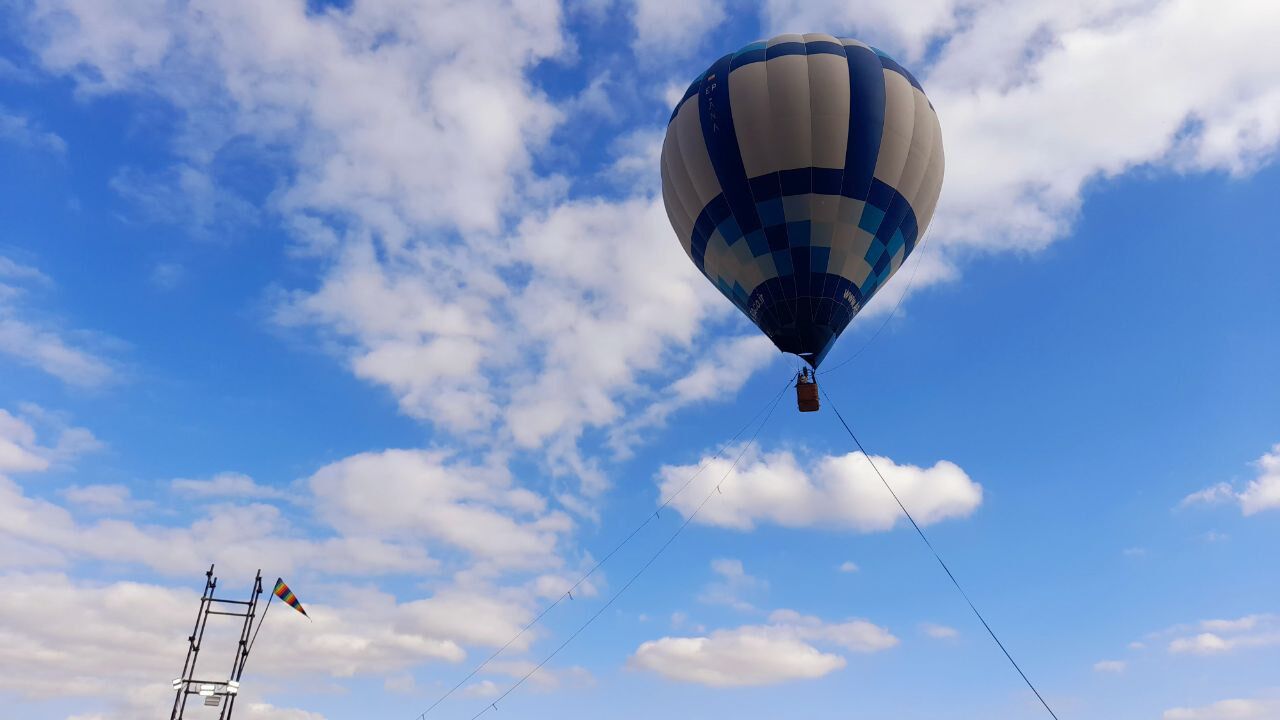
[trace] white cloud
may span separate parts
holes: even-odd
[[[1127,667],[1127,662],[1120,660],[1101,660],[1092,665],[1095,672],[1116,674],[1123,673]]]
[[[613,161],[608,169],[607,180],[621,188],[628,188],[639,194],[647,194],[660,185],[660,160],[665,134],[664,129],[652,127],[645,127],[617,137],[611,145],[610,150]],[[684,87],[678,89],[677,100],[683,95]]]
[[[222,472],[206,480],[184,479],[175,479],[170,482],[171,489],[184,497],[204,499],[209,498],[283,499],[289,497],[289,493],[279,489],[258,484],[249,476],[235,472]]]
[[[762,522],[791,527],[811,526],[846,527],[863,532],[886,531],[903,519],[900,509],[861,453],[822,457],[806,462],[807,470],[790,450],[764,454],[750,449],[731,473],[732,460],[707,458],[692,466],[663,466],[659,472],[660,495],[667,498],[703,464],[708,466],[672,504],[687,516],[702,498],[720,483],[724,493],[703,508],[696,520],[701,523],[747,530]],[[982,489],[960,467],[943,460],[928,468],[898,464],[886,457],[874,456],[873,460],[919,523],[927,525],[949,518],[969,516],[982,501]]]
[[[0,105],[0,140],[14,143],[24,147],[45,151],[58,155],[64,155],[67,147],[65,140],[55,133],[42,129],[39,125],[23,115],[7,112],[4,107]]]
[[[58,573],[5,574],[0,582],[0,615],[23,619],[0,627],[0,690],[28,699],[81,697],[126,701],[129,694],[154,689],[158,678],[170,678],[180,666],[199,596],[193,590],[130,582],[98,583],[75,580]],[[459,662],[465,657],[458,631],[428,627],[419,621],[411,605],[397,605],[391,597],[366,588],[338,594],[349,602],[340,606],[323,603],[318,589],[303,598],[314,623],[308,623],[292,614],[270,614],[254,651],[254,674],[265,678],[336,678],[401,671],[427,661]],[[204,638],[205,652],[231,654],[240,628],[233,622],[213,619]],[[221,574],[218,597],[240,598],[234,576]],[[456,617],[464,629],[480,623]],[[160,697],[169,684],[161,681]]]
[[[33,549],[45,566],[62,566],[73,560],[85,559],[144,566],[165,574],[186,575],[195,564],[214,562],[234,573],[247,573],[264,566],[278,568],[283,575],[306,568],[356,576],[432,571],[438,564],[417,544],[384,540],[368,534],[307,538],[276,509],[266,504],[218,505],[195,508],[200,514],[187,526],[140,524],[111,518],[81,524],[64,508],[51,502],[26,496],[17,484],[0,474],[0,542]],[[0,566],[15,562],[27,566],[23,556],[0,557]]]
[[[628,457],[632,445],[639,440],[639,434],[645,429],[662,426],[672,414],[683,408],[734,396],[750,377],[779,357],[779,351],[766,337],[758,333],[725,340],[718,340],[710,356],[697,362],[686,375],[661,388],[659,398],[648,406],[629,414],[629,418],[615,426],[609,437],[610,443],[619,455]]]
[[[700,44],[701,40],[725,20],[725,8],[722,0],[684,0],[674,3],[667,0],[634,0],[635,5],[632,17],[636,32],[636,37],[633,45],[637,55],[652,62],[652,56],[664,59],[694,55]]]
[[[479,698],[486,698],[495,697],[503,691],[493,680],[486,679],[466,686],[461,692],[464,697]]]
[[[1212,505],[1233,502],[1239,504],[1242,512],[1246,516],[1269,510],[1280,509],[1280,442],[1252,463],[1258,473],[1242,491],[1238,491],[1229,483],[1221,482],[1186,496],[1179,504],[1179,508],[1202,504]],[[1219,539],[1217,535],[1209,540]]]
[[[706,632],[706,628],[703,624],[690,622],[689,616],[684,611],[676,611],[671,614],[670,621],[670,626],[672,630],[696,633],[700,634]]]
[[[753,611],[757,608],[744,597],[762,592],[768,588],[768,582],[747,573],[740,559],[720,558],[712,561],[711,568],[717,579],[703,588],[698,597],[699,601],[710,604],[727,606],[739,611]]]
[[[573,666],[558,668],[547,666],[537,667],[537,663],[531,660],[516,660],[509,659],[494,661],[485,667],[485,673],[501,675],[518,680],[528,675],[527,686],[536,691],[547,692],[565,687],[584,688],[595,684],[595,678],[587,669],[580,666]]]
[[[923,82],[940,114],[947,139],[947,181],[935,221],[935,238],[944,242],[1010,248],[1036,248],[1063,234],[1080,203],[1082,189],[1091,179],[1112,177],[1147,164],[1182,170],[1222,170],[1242,174],[1270,156],[1280,135],[1280,57],[1259,61],[1247,48],[1267,41],[1280,27],[1280,13],[1234,4],[1220,7],[1195,0],[1099,0],[1081,4],[984,3],[976,6],[966,28],[950,39]],[[975,48],[986,61],[975,67]],[[1018,77],[1008,77],[1008,68],[1017,68]]]
[[[34,618],[32,628],[0,628],[0,676],[12,678],[13,688],[0,681],[0,689],[29,698],[48,697],[67,681],[54,669],[81,665],[61,662],[62,653],[75,653],[87,674],[114,650],[93,639],[113,626],[106,614],[113,604],[96,595],[145,596],[160,606],[137,603],[132,615],[139,630],[178,638],[186,629],[164,630],[169,625],[190,623],[194,594],[127,583],[89,583],[47,570],[95,560],[103,567],[145,566],[163,574],[185,576],[204,563],[215,562],[224,577],[250,576],[259,566],[291,578],[315,623],[300,623],[288,613],[263,630],[271,642],[254,653],[277,675],[343,678],[359,675],[394,675],[427,660],[460,662],[469,646],[501,647],[527,625],[551,585],[563,592],[570,582],[553,572],[530,575],[527,570],[566,565],[555,546],[572,525],[540,496],[515,485],[505,467],[451,462],[441,453],[390,451],[355,456],[326,467],[293,488],[297,501],[284,510],[254,500],[277,492],[241,475],[227,472],[210,480],[173,482],[174,491],[192,497],[234,500],[183,505],[166,515],[169,525],[111,519],[83,522],[55,502],[26,495],[18,484],[0,474],[0,590],[0,616]],[[323,579],[433,573],[445,562],[456,571],[450,579],[431,578],[428,596],[399,599],[370,587],[339,585]],[[131,718],[132,693],[150,694],[152,687],[103,667],[83,691]],[[60,494],[70,503],[93,510],[122,512],[138,505],[121,485],[67,487]],[[76,616],[96,627],[82,642],[66,624],[41,620],[42,613],[72,615],[56,601],[31,610],[45,593],[105,608]],[[590,675],[578,667],[538,673],[534,684],[546,690],[590,682]],[[27,446],[37,437],[28,424],[18,421],[7,424]],[[510,653],[523,652],[542,634],[534,630],[510,645]],[[17,659],[36,652],[40,647],[41,660],[9,673]],[[528,670],[515,659],[490,670],[505,673]],[[138,672],[152,680],[172,670],[157,672],[152,659]],[[416,527],[415,508],[425,508],[425,530]],[[325,519],[338,516],[334,533],[326,533]],[[428,551],[443,548],[446,561],[435,560]],[[158,657],[164,652],[140,647],[135,651]],[[590,584],[578,588],[583,597],[596,593]]]
[[[1237,494],[1229,483],[1222,482],[1192,493],[1183,498],[1177,507],[1182,508],[1201,504],[1210,505],[1231,502],[1237,499]]]
[[[265,6],[250,0],[182,5],[149,4],[133,17],[104,19],[96,5],[79,0],[51,0],[32,11],[30,40],[47,70],[73,75],[90,91],[146,91],[187,111],[173,148],[190,172],[208,178],[208,158],[234,135],[277,151],[285,186],[271,196],[270,207],[318,262],[321,275],[317,288],[281,294],[280,320],[329,332],[346,353],[354,374],[394,391],[405,413],[471,437],[512,438],[525,449],[549,444],[553,471],[580,475],[591,493],[603,487],[600,472],[575,450],[577,432],[621,418],[618,396],[635,392],[639,374],[664,370],[668,352],[688,349],[707,315],[725,306],[683,257],[652,187],[643,196],[616,202],[586,200],[553,207],[559,181],[531,172],[533,153],[545,145],[562,114],[526,76],[532,67],[565,49],[558,4],[498,1],[358,4],[341,12],[307,14],[301,5]],[[503,42],[472,43],[475,26]],[[503,435],[476,433],[502,421]]]
[[[0,355],[5,355],[22,364],[34,367],[69,384],[84,387],[102,386],[114,378],[115,372],[108,363],[88,350],[75,346],[62,331],[55,329],[52,322],[37,315],[20,304],[19,299],[30,285],[45,287],[52,285],[51,280],[37,269],[0,256]]]
[[[534,380],[513,392],[506,420],[517,443],[531,447],[555,434],[618,421],[625,413],[612,396],[634,389],[639,375],[663,370],[663,351],[689,347],[706,317],[727,314],[726,302],[697,273],[672,237],[660,199],[648,198],[612,203],[600,201],[573,202],[521,223],[517,247],[535,274],[522,290],[512,311],[543,369]]]
[[[1208,655],[1223,654],[1240,649],[1280,645],[1280,619],[1271,614],[1256,614],[1234,619],[1214,619],[1201,621],[1194,627],[1202,632],[1174,637],[1168,644],[1169,653]],[[1186,632],[1188,628],[1184,626],[1168,629],[1167,634]]]
[[[320,468],[308,481],[320,516],[344,533],[358,536],[372,534],[410,539],[429,538],[470,553],[476,561],[499,567],[544,568],[560,563],[556,550],[559,539],[574,526],[568,515],[547,508],[545,498],[515,485],[509,471],[503,466],[478,466],[450,460],[441,452],[389,450],[379,453],[363,453]]]
[[[405,413],[477,442],[541,450],[552,474],[578,476],[583,494],[598,494],[606,485],[600,467],[576,447],[584,429],[609,426],[645,407],[644,426],[661,425],[671,411],[736,389],[763,361],[768,344],[757,337],[725,368],[704,362],[667,398],[648,390],[687,370],[681,364],[721,345],[698,344],[708,319],[727,317],[733,309],[698,275],[673,238],[653,181],[623,199],[564,198],[565,181],[533,170],[533,162],[565,115],[528,77],[537,64],[566,56],[560,5],[507,0],[358,3],[340,12],[306,13],[302,5],[266,6],[251,0],[141,5],[131,18],[107,18],[87,0],[48,0],[30,12],[28,42],[47,71],[73,76],[87,92],[140,92],[172,102],[188,120],[176,129],[174,170],[156,183],[129,173],[119,176],[118,189],[148,206],[177,207],[197,225],[230,212],[220,203],[210,159],[233,138],[264,149],[282,183],[265,208],[282,222],[320,273],[315,286],[279,291],[278,321],[315,330],[345,357],[354,375],[391,390]],[[635,6],[638,41],[646,45],[691,41],[686,33],[708,31],[725,13],[719,2],[700,0],[675,5],[647,2]],[[654,172],[660,127],[629,127],[619,164]],[[570,103],[594,107],[611,86],[606,68]],[[471,42],[474,26],[503,41],[497,45]],[[165,188],[186,195],[191,203],[165,203]]]
[[[794,680],[821,677],[845,666],[846,660],[839,654],[823,651],[814,645],[833,646],[852,652],[872,653],[894,647],[899,641],[885,629],[863,620],[829,623],[788,610],[779,610],[770,615],[769,624],[714,631],[707,637],[666,637],[641,644],[627,663],[632,667],[655,672],[670,679],[715,687],[765,685]]]
[[[47,412],[38,405],[24,403],[20,405],[21,415],[15,415],[0,407],[0,473],[37,472],[47,470],[52,464],[68,462],[80,455],[101,449],[104,445],[86,428],[70,426],[60,414]],[[57,439],[52,448],[39,443],[36,425],[42,427],[45,435],[52,432],[57,434]]]
[[[945,256],[953,259],[955,245],[1022,250],[1039,248],[1068,231],[1088,182],[1151,166],[1180,172],[1221,170],[1240,176],[1273,158],[1280,130],[1280,57],[1257,58],[1250,48],[1265,46],[1280,28],[1280,12],[1240,2],[1221,6],[1196,0],[1088,0],[1070,3],[1025,3],[984,0],[874,0],[852,4],[835,0],[768,0],[764,17],[770,32],[831,28],[883,46],[915,68],[939,113],[947,145],[947,178],[931,232],[932,239],[951,248]],[[931,43],[941,46],[926,66],[921,60]]]
[[[87,511],[99,514],[122,514],[131,512],[150,505],[133,499],[130,489],[126,486],[117,484],[92,484],[72,486],[62,490],[58,493],[71,504]]]
[[[45,456],[46,450],[37,445],[36,431],[28,423],[0,408],[0,472],[23,472],[42,471],[48,468],[50,462]]]
[[[528,623],[552,574],[505,582],[495,569],[520,560],[553,565],[562,564],[551,545],[507,553],[501,521],[509,515],[512,528],[560,534],[539,496],[511,485],[504,470],[429,463],[441,459],[428,453],[410,453],[412,462],[396,467],[397,454],[360,456],[325,468],[312,479],[322,492],[311,495],[311,483],[297,488],[302,509],[342,506],[342,483],[355,482],[389,506],[406,500],[360,475],[360,470],[418,472],[429,493],[413,502],[450,504],[463,515],[437,518],[447,526],[492,531],[493,555],[456,563],[461,569],[448,583],[434,578],[429,596],[402,600],[371,587],[337,584],[317,578],[431,572],[439,564],[426,553],[427,544],[459,542],[446,530],[423,538],[397,527],[361,529],[320,537],[304,535],[279,508],[251,502],[265,490],[245,476],[225,474],[212,481],[178,481],[176,491],[213,497],[239,496],[241,503],[196,507],[206,514],[187,525],[144,524],[112,519],[81,523],[57,503],[27,496],[11,479],[0,474],[0,616],[25,618],[0,628],[0,692],[28,699],[77,696],[99,704],[102,718],[133,717],[165,695],[165,685],[153,682],[174,672],[197,598],[194,592],[128,582],[88,582],[47,570],[73,562],[98,561],[105,567],[144,565],[166,574],[187,576],[195,566],[216,561],[226,592],[234,594],[234,577],[250,577],[257,566],[290,577],[315,623],[305,623],[291,614],[274,615],[255,654],[266,676],[292,678],[292,683],[313,683],[315,677],[396,676],[425,661],[461,662],[470,646],[501,647]],[[73,486],[60,492],[70,503],[104,511],[122,511],[138,504],[122,486]],[[539,673],[534,684],[546,690],[591,682],[586,670],[570,668]],[[358,521],[380,517],[378,504],[371,501],[352,509]],[[234,644],[234,628],[205,635],[205,644]],[[541,635],[534,630],[510,646],[510,653],[525,651]],[[513,659],[490,670],[508,674],[528,669]],[[305,717],[282,708],[261,717]],[[35,439],[28,425],[19,424],[20,435]],[[584,597],[595,593],[591,586],[580,588]],[[75,627],[60,620],[75,616]],[[431,471],[441,476],[433,486]]]
[[[318,292],[293,297],[282,319],[292,323],[315,323],[336,328],[348,341],[355,374],[392,389],[406,413],[468,437],[491,437],[478,431],[501,422],[502,434],[520,448],[548,447],[553,470],[582,475],[587,492],[598,492],[604,484],[577,454],[574,442],[585,427],[613,424],[627,415],[625,397],[636,397],[641,379],[664,373],[668,355],[690,348],[705,319],[729,312],[727,305],[694,269],[673,239],[659,199],[645,199],[573,202],[524,219],[508,245],[483,251],[458,248],[445,255],[423,246],[403,252],[396,260],[380,258],[371,244],[351,244]],[[738,364],[708,381],[725,390],[743,379]],[[507,263],[528,281],[510,288],[494,272]],[[696,401],[695,388],[681,386],[675,405]],[[665,411],[658,409],[651,422],[658,422]]]
[[[843,667],[846,663],[841,656],[822,652],[813,646],[792,637],[775,636],[754,627],[732,631],[718,631],[709,637],[665,638],[643,643],[629,661],[631,666],[658,673],[670,679],[717,687],[764,685],[792,680],[820,677]]]
[[[268,703],[247,703],[244,707],[248,716],[256,720],[325,720],[325,716],[319,713],[293,708],[280,708]],[[236,707],[243,707],[238,703]]]
[[[1205,706],[1197,707],[1180,707],[1167,710],[1162,714],[1163,720],[1275,720],[1280,717],[1280,701],[1260,699],[1228,699]]]
[[[842,573],[854,573],[859,571],[859,566],[855,563],[851,561],[845,561],[838,566],[837,570]]]
[[[902,59],[915,59],[922,54],[928,41],[955,27],[960,22],[957,13],[961,8],[975,3],[953,0],[864,0],[856,4],[838,0],[764,0],[763,20],[769,34],[821,32],[836,29],[843,33],[852,33],[861,39],[897,52],[906,51]]]
[[[409,227],[449,222],[467,230],[496,229],[500,211],[529,161],[528,146],[544,139],[559,114],[524,78],[526,68],[563,50],[559,3],[508,2],[504,0],[360,3],[341,13],[309,14],[303,4],[265,5],[249,0],[173,4],[137,1],[129,13],[110,11],[91,0],[47,0],[31,11],[31,41],[46,70],[73,75],[89,92],[147,89],[190,111],[201,129],[213,131],[206,140],[183,136],[194,161],[206,156],[209,142],[220,143],[237,131],[288,147],[298,171],[292,186],[284,189],[279,203],[285,213],[350,213],[401,239]],[[481,26],[501,43],[474,43],[472,29]]]
[[[0,78],[10,81],[22,83],[27,83],[33,81],[36,76],[30,69],[17,64],[8,58],[0,57]]]
[[[950,640],[956,639],[959,635],[959,631],[954,628],[947,626],[927,622],[919,624],[920,631],[932,639]]]
[[[178,226],[197,237],[208,239],[233,238],[258,221],[259,211],[244,198],[217,183],[208,171],[183,163],[179,163],[160,172],[150,173],[127,167],[121,169],[109,181],[110,188],[136,208],[141,221]],[[180,267],[162,263],[151,275],[152,283],[167,290],[180,278]]]
[[[1204,629],[1216,632],[1240,632],[1253,630],[1274,620],[1273,616],[1262,614],[1255,614],[1235,619],[1215,619],[1202,621],[1201,625]]]
[[[1169,646],[1169,651],[1173,653],[1188,653],[1208,655],[1225,653],[1237,649],[1247,647],[1256,647],[1280,645],[1280,633],[1273,632],[1268,634],[1248,635],[1240,635],[1232,637],[1226,637],[1213,633],[1201,633],[1194,636],[1177,638],[1172,641]]]
[[[669,396],[654,398],[644,386],[676,373],[671,362],[701,355],[695,343],[707,319],[727,316],[731,309],[692,267],[673,238],[654,184],[625,200],[561,200],[563,182],[530,169],[563,114],[526,76],[531,68],[565,49],[558,5],[501,1],[362,4],[337,12],[307,15],[301,5],[265,6],[250,0],[185,5],[145,4],[131,18],[103,18],[98,6],[83,0],[49,0],[31,12],[29,39],[46,70],[73,76],[89,92],[143,91],[174,103],[188,119],[175,140],[176,170],[157,184],[131,174],[118,176],[117,188],[146,205],[181,209],[197,225],[223,214],[208,160],[233,136],[272,150],[283,184],[268,204],[319,267],[316,287],[280,292],[279,321],[318,330],[344,354],[355,375],[393,391],[404,413],[481,442],[544,450],[551,472],[579,476],[584,494],[598,493],[605,486],[602,471],[576,448],[582,430],[614,424],[638,406],[653,405],[644,423],[659,426],[672,411],[716,393],[732,393],[756,367],[761,339],[725,369],[706,364]],[[657,134],[624,150],[624,161],[650,162]],[[709,28],[717,3],[681,3]],[[656,4],[636,9],[642,27],[684,28],[679,22],[650,23]],[[469,42],[473,26],[504,40],[493,48]],[[607,75],[598,73],[581,98],[599,97]],[[185,204],[164,201],[166,188],[195,199]]]
[[[688,360],[708,318],[727,308],[676,249],[653,189],[623,201],[563,200],[564,179],[532,169],[563,115],[529,77],[530,69],[567,49],[558,5],[502,1],[357,4],[341,12],[307,14],[300,5],[266,6],[248,0],[182,5],[140,2],[129,18],[107,17],[89,0],[49,0],[32,11],[29,40],[45,69],[74,76],[87,91],[145,91],[173,102],[190,120],[174,143],[179,162],[204,173],[215,150],[234,135],[280,151],[282,185],[269,206],[319,263],[317,286],[285,294],[281,318],[333,334],[357,376],[392,390],[406,413],[472,437],[501,423],[498,443],[510,436],[523,448],[547,446],[553,471],[581,475],[590,493],[602,487],[600,469],[576,450],[582,429],[612,425],[650,401],[640,386],[665,379],[672,360]],[[1275,59],[1256,60],[1246,48],[1265,47],[1277,24],[1275,14],[1232,6],[1222,11],[1186,0],[1098,0],[1069,4],[927,0],[845,3],[773,0],[765,6],[766,24],[776,29],[875,28],[914,61],[933,43],[939,50],[925,77],[949,138],[949,180],[919,287],[956,276],[957,245],[1023,249],[1040,247],[1066,231],[1086,182],[1144,166],[1243,173],[1268,158],[1280,133]],[[720,2],[645,2],[633,6],[639,46],[691,47],[726,14]],[[625,128],[640,144],[627,157],[650,166],[655,127]],[[505,42],[483,50],[467,40],[469,27],[485,27]],[[579,97],[599,97],[605,71]],[[682,406],[659,399],[653,417]],[[867,311],[893,306],[892,294]]]
[[[1258,476],[1251,481],[1239,497],[1242,509],[1246,516],[1265,510],[1280,509],[1280,444],[1276,444],[1271,450],[1256,461],[1255,465],[1258,469]]]
[[[1184,653],[1209,654],[1224,652],[1231,646],[1221,637],[1212,633],[1202,633],[1194,636],[1174,639],[1169,646],[1169,651],[1173,653]]]
[[[52,280],[37,268],[19,263],[7,257],[0,256],[0,278],[23,281],[29,281],[46,286],[52,284]]]
[[[171,290],[177,287],[182,281],[186,273],[184,266],[178,263],[170,262],[157,263],[153,268],[149,278],[153,286],[161,290]]]

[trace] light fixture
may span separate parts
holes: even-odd
[[[230,680],[227,684],[227,688],[226,690],[227,694],[234,695],[238,693],[239,687],[239,681],[235,680]]]
[[[199,695],[207,697],[213,695],[215,691],[215,686],[211,684],[201,684],[199,690]]]
[[[172,686],[174,690],[178,690],[183,686],[184,680],[181,678],[177,678],[172,681]]]

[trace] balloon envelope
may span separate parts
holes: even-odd
[[[859,41],[818,34],[791,34],[752,44],[721,58],[694,81],[672,114],[663,144],[661,169],[664,204],[677,236],[695,265],[784,352],[796,353],[816,368],[845,327],[911,254],[934,212],[943,177],[943,140],[935,111],[914,76],[887,55]]]

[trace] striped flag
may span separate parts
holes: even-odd
[[[273,593],[277,597],[305,616],[309,617],[305,610],[292,591],[282,579],[278,577]]]

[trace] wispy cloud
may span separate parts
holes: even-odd
[[[1280,619],[1276,615],[1261,613],[1230,619],[1211,619],[1192,624],[1178,625],[1150,635],[1148,639],[1158,641],[1167,640],[1167,651],[1172,654],[1207,655],[1220,655],[1240,650],[1280,645]]]
[[[752,612],[756,610],[755,606],[748,598],[762,592],[768,588],[768,582],[747,573],[740,559],[721,558],[712,561],[711,568],[717,579],[703,588],[698,597],[699,601],[710,604],[722,605],[744,612]]]
[[[959,637],[959,631],[952,627],[928,622],[919,624],[919,628],[922,633],[930,638],[942,640],[953,640]]]
[[[1229,699],[1198,707],[1179,707],[1163,711],[1162,720],[1270,720],[1280,715],[1280,701],[1272,699]]]
[[[65,155],[67,148],[67,142],[56,133],[45,130],[37,123],[24,115],[13,113],[0,106],[0,141],[10,142],[26,148],[47,152],[59,156]]]
[[[29,290],[35,288],[44,289],[54,286],[49,277],[34,267],[0,256],[0,353],[19,363],[36,368],[69,384],[84,387],[96,387],[108,384],[118,375],[108,361],[70,339],[72,334],[63,330],[53,321],[31,310],[22,300]]]

